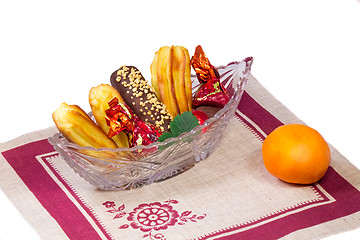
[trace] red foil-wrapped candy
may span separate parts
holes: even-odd
[[[145,122],[139,119],[125,103],[120,103],[117,98],[113,98],[109,103],[109,109],[105,111],[107,123],[110,127],[108,135],[110,138],[123,131],[127,134],[129,141],[129,146],[132,147],[139,145],[147,145],[153,142],[157,141],[161,133],[155,126]]]
[[[192,110],[193,115],[198,119],[199,123],[199,125],[202,125],[209,117],[203,112],[199,110]]]
[[[198,119],[199,125],[205,124],[203,123],[208,119],[210,118],[202,111],[198,110],[193,109],[195,110],[192,110],[193,115]],[[202,131],[202,133],[206,132],[208,127],[205,127]]]
[[[194,55],[191,60],[191,64],[195,71],[198,79],[200,83],[200,87],[196,92],[193,98],[193,107],[195,108],[199,106],[210,106],[220,108],[222,108],[226,105],[230,98],[225,88],[220,82],[220,77],[218,72],[214,66],[212,66],[210,62],[206,56],[201,46],[197,45]]]

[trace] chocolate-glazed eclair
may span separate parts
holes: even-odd
[[[122,66],[116,71],[111,75],[110,80],[112,86],[118,91],[125,102],[142,121],[148,122],[155,125],[163,132],[168,132],[170,128],[170,121],[173,119],[167,110],[165,105],[160,102],[155,93],[152,87],[150,86],[137,68],[133,66]]]

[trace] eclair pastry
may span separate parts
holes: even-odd
[[[112,99],[116,97],[120,102],[124,102],[124,101],[117,90],[111,86],[107,84],[100,84],[99,86],[91,88],[89,95],[89,103],[96,122],[101,129],[108,135],[109,130],[109,126],[107,124],[105,117],[105,112],[109,107],[109,103]],[[125,133],[120,132],[120,133],[110,138],[116,143],[117,147],[129,147],[128,138]]]
[[[150,86],[137,68],[133,66],[122,66],[116,71],[111,75],[110,80],[112,86],[118,91],[125,102],[132,110],[141,120],[152,124],[159,128],[160,132],[165,132],[169,131],[170,126],[169,125],[172,117],[167,110],[166,106],[161,102],[160,102],[155,93],[153,88]]]
[[[174,117],[179,114],[192,110],[192,93],[191,70],[189,53],[187,49],[181,46],[163,46],[155,54],[154,59],[150,67],[151,73],[151,82],[159,99],[166,105],[171,115]]]
[[[58,129],[67,140],[76,144],[80,146],[87,146],[97,148],[117,148],[116,144],[110,139],[107,136],[100,128],[96,123],[92,121],[82,109],[76,105],[69,105],[63,102],[58,109],[52,114],[53,119]]]

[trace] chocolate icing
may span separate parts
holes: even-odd
[[[171,116],[166,109],[166,106],[161,103],[157,97],[152,87],[150,86],[137,68],[133,66],[122,66],[116,71],[111,75],[110,80],[111,84],[120,94],[125,102],[140,119],[144,121],[155,125],[163,132],[168,132],[170,127],[169,125],[172,117]]]

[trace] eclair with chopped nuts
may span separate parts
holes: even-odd
[[[165,105],[158,99],[152,87],[148,83],[137,68],[133,66],[122,66],[116,71],[111,75],[110,80],[112,86],[118,91],[125,102],[131,109],[141,120],[152,124],[156,126],[162,132],[169,132],[170,124],[172,117],[167,110]]]

